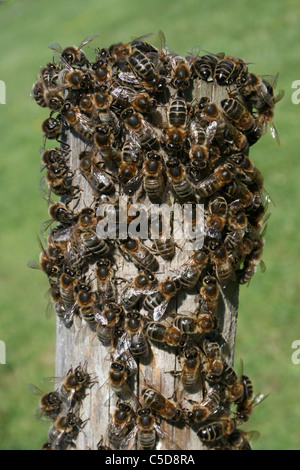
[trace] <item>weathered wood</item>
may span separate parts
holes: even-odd
[[[92,329],[86,326],[84,321],[75,321],[71,328],[67,328],[58,318],[57,323],[56,363],[56,376],[64,376],[71,366],[75,367],[80,363],[87,362],[89,373],[99,381],[88,392],[88,396],[83,400],[81,415],[82,419],[89,419],[79,436],[76,444],[78,449],[95,449],[100,438],[105,435],[110,418],[116,401],[106,385],[110,363],[110,355],[108,349],[103,346],[96,337]],[[151,343],[152,360],[139,362],[139,373],[134,380],[134,393],[140,398],[142,387],[146,384],[161,391],[167,398],[172,397],[176,389],[180,400],[191,398],[200,402],[202,397],[202,390],[197,390],[193,395],[182,391],[179,384],[179,380],[166,372],[180,369],[180,365],[172,347],[160,347]],[[221,289],[222,299],[219,303],[219,316],[224,341],[230,345],[230,350],[226,359],[232,364],[233,360],[238,307],[238,287],[236,281],[232,281]],[[162,420],[161,429],[183,449],[187,450],[202,449],[203,445],[192,428],[174,426]],[[171,301],[169,311],[173,313],[188,311],[195,312],[199,294],[195,291],[180,293],[176,301]],[[162,280],[171,275],[191,254],[183,249],[176,248],[176,255],[172,261],[168,262],[160,258],[160,267],[157,276],[158,280]],[[219,106],[220,100],[227,96],[226,88],[200,81],[194,95],[195,100],[201,96],[210,96]],[[73,184],[78,184],[82,190],[80,201],[75,210],[77,210],[92,203],[93,199],[91,190],[88,184],[80,174],[76,171]],[[78,156],[81,151],[86,150],[87,146],[81,139],[70,132],[68,136],[68,141],[71,147],[71,166],[74,171],[78,168]],[[116,252],[116,277],[130,279],[138,272],[132,263],[128,264],[121,255]],[[149,201],[142,202],[149,205]],[[122,193],[120,188],[120,197]]]

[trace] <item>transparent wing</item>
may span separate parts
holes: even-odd
[[[78,47],[80,49],[95,39],[99,36],[99,33],[97,33],[86,37],[80,44]]]

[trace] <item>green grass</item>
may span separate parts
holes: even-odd
[[[268,134],[251,149],[250,156],[264,175],[266,188],[272,199],[264,255],[266,273],[257,272],[249,287],[241,286],[236,353],[236,360],[242,359],[245,373],[252,379],[257,393],[269,394],[267,399],[257,407],[245,429],[258,431],[261,437],[253,443],[255,449],[298,449],[300,440],[298,425],[300,418],[299,396],[300,384],[300,367],[291,363],[291,343],[300,337],[298,306],[300,298],[299,268],[300,264],[298,203],[300,199],[300,162],[298,144],[300,107],[291,103],[292,81],[300,79],[299,45],[300,35],[299,31],[300,3],[294,0],[250,1],[180,0],[145,0],[78,1],[54,0],[50,2],[30,0],[8,0],[0,4],[0,79],[6,83],[6,105],[0,105],[1,146],[0,175],[1,260],[0,264],[1,298],[0,339],[5,341],[7,349],[7,365],[0,365],[0,449],[39,449],[46,438],[48,428],[34,419],[37,397],[27,394],[27,384],[31,382],[39,386],[42,378],[54,375],[55,321],[45,319],[47,281],[41,272],[28,270],[26,264],[29,259],[38,257],[39,251],[35,236],[41,222],[48,218],[46,203],[38,195],[41,136],[40,124],[49,114],[30,100],[29,93],[40,68],[53,58],[47,45],[59,41],[62,45],[77,44],[89,34],[101,33],[91,47],[103,47],[151,32],[164,31],[169,46],[181,54],[194,47],[217,53],[221,51],[247,60],[251,71],[261,74],[280,74],[278,89],[285,89],[285,97],[277,106],[275,120],[281,142],[279,148]]]

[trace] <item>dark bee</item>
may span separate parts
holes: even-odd
[[[210,442],[215,441],[224,437],[228,436],[235,431],[236,427],[236,421],[229,417],[220,417],[220,419],[216,421],[209,422],[200,427],[197,434],[202,442]]]
[[[83,138],[89,142],[92,143],[94,139],[95,132],[95,128],[88,117],[82,113],[80,111],[78,107],[74,106],[68,101],[63,107],[61,111],[61,114],[67,124],[71,126],[74,130],[76,132]]]
[[[235,279],[235,275],[234,268],[232,262],[229,257],[228,252],[224,244],[220,241],[212,241],[210,244],[210,252],[211,260],[215,266],[216,274],[218,281],[222,284],[226,283],[227,281]]]
[[[219,85],[223,86],[227,86],[233,84],[234,82],[242,85],[247,82],[247,77],[248,71],[246,63],[241,59],[236,58],[231,56],[223,56],[216,65],[214,72],[214,79]]]
[[[204,335],[202,334],[208,333],[216,329],[217,325],[218,325],[217,318],[209,314],[201,314],[195,318],[194,316],[180,315],[176,316],[174,322],[174,326],[184,333],[190,335],[199,334]]]
[[[208,81],[212,81],[214,75],[214,71],[216,66],[218,62],[218,57],[213,55],[209,54],[208,55],[204,55],[193,59],[192,64],[192,69],[196,76],[203,80]]]
[[[189,289],[193,288],[197,283],[200,277],[202,272],[207,264],[209,259],[209,254],[208,249],[204,248],[203,249],[195,251],[191,257],[184,263],[180,267],[178,271],[174,276],[179,279],[181,283],[184,288]]]
[[[113,302],[109,302],[105,307],[100,313],[96,314],[95,318],[97,322],[96,332],[99,340],[104,346],[112,345],[115,331],[117,326],[120,322],[122,318],[123,314],[123,310],[121,306]]]
[[[48,139],[50,140],[55,139],[58,141],[59,138],[62,133],[62,128],[63,124],[62,120],[59,116],[56,118],[50,117],[45,120],[42,124],[42,132],[44,136],[44,139]]]
[[[70,411],[67,414],[59,415],[55,421],[51,426],[49,430],[48,437],[48,441],[51,445],[51,449],[56,450],[60,449],[63,450],[69,445],[73,448],[76,449],[75,441],[80,431],[84,426],[87,420],[83,421],[76,413]]]
[[[218,410],[221,400],[221,394],[220,387],[214,385],[207,394],[203,401],[199,404],[189,400],[193,405],[192,410],[185,412],[187,419],[190,423],[202,423],[207,420],[210,419],[213,414]]]
[[[246,134],[252,130],[255,124],[254,118],[250,112],[240,103],[236,100],[232,98],[228,98],[221,101],[221,105],[224,113],[228,119],[232,121],[237,129],[242,132]]]
[[[220,382],[224,366],[224,361],[220,346],[217,342],[208,340],[209,339],[204,339],[203,344],[203,349],[205,356],[205,360],[203,366],[203,370],[206,380],[210,383],[215,383]]]
[[[144,335],[143,328],[143,319],[141,315],[138,311],[131,311],[126,314],[125,321],[125,329],[128,341],[129,350],[133,356],[139,358],[147,355],[149,348],[146,336]]]
[[[229,164],[225,164],[216,168],[212,174],[208,176],[204,179],[196,186],[196,190],[197,194],[201,197],[207,197],[211,196],[218,191],[224,186],[231,182],[234,174],[234,169],[233,165]]]
[[[40,401],[39,406],[37,410],[37,414],[38,418],[43,418],[56,419],[62,410],[63,406],[63,403],[61,399],[58,391],[46,392],[42,392],[39,388],[32,384],[29,384],[28,388],[30,393],[40,396]]]
[[[191,72],[189,64],[187,60],[181,57],[176,57],[170,60],[172,64],[171,79],[171,85],[175,88],[179,90],[183,90],[189,87],[191,79]]]
[[[109,175],[106,171],[100,169],[102,162],[97,161],[94,153],[90,151],[82,151],[79,156],[79,166],[80,170],[88,182],[91,186],[96,195],[100,195],[104,194],[109,195],[115,191],[115,187],[113,182]]]
[[[188,177],[183,164],[181,164],[177,158],[173,158],[168,161],[166,165],[167,169],[167,175],[174,191],[180,200],[187,200],[192,201],[195,197],[195,187]]]
[[[108,302],[116,301],[116,294],[117,296],[116,289],[114,283],[114,272],[111,266],[110,260],[106,258],[102,258],[96,262],[96,267],[95,272],[97,280],[97,293],[100,304],[104,304]]]

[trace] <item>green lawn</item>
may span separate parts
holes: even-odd
[[[48,300],[45,296],[48,286],[47,280],[41,272],[31,270],[25,265],[30,258],[38,258],[39,251],[35,236],[42,222],[48,218],[46,203],[38,195],[41,137],[40,124],[49,114],[30,100],[29,94],[40,68],[53,58],[48,44],[59,42],[63,45],[78,44],[87,36],[96,33],[101,34],[90,47],[103,47],[151,32],[164,31],[168,45],[182,55],[188,50],[196,47],[216,53],[221,51],[247,60],[251,71],[260,74],[280,74],[278,89],[285,89],[285,97],[277,106],[275,122],[282,143],[278,147],[269,133],[251,149],[250,156],[265,177],[265,186],[272,200],[263,260],[267,268],[265,273],[257,272],[249,287],[241,286],[236,355],[236,360],[243,359],[245,373],[252,379],[256,393],[269,394],[268,398],[256,408],[246,429],[260,432],[260,438],[253,443],[255,449],[300,449],[299,420],[300,365],[291,364],[292,342],[300,337],[300,326],[298,308],[300,297],[300,235],[297,204],[300,200],[300,161],[298,148],[300,106],[292,104],[292,81],[300,80],[299,33],[300,3],[295,0],[275,0],[271,2],[231,0],[225,2],[214,0],[153,0],[67,1],[7,0],[0,4],[0,79],[6,83],[6,104],[0,105],[1,145],[0,175],[1,259],[0,265],[1,297],[0,339],[7,344],[7,365],[0,365],[0,449],[39,449],[46,438],[48,428],[34,418],[38,398],[27,393],[27,383],[40,384],[40,380],[54,374],[55,334],[55,318],[47,321],[45,315]]]

